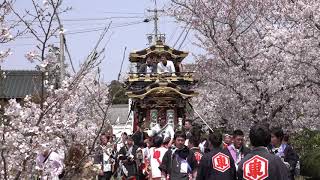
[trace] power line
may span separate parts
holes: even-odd
[[[88,28],[82,29],[84,30],[66,32],[65,34],[67,35],[70,34],[68,35],[73,34],[79,34],[83,33],[94,32],[99,31],[105,29],[101,27],[95,27],[97,28],[92,28],[86,29]],[[139,21],[135,21],[137,22],[133,22],[119,25],[111,27],[109,28],[111,29],[125,27],[129,26],[141,24],[146,22],[141,21],[143,22]]]
[[[117,17],[116,15],[115,17],[111,17],[95,18],[85,18],[69,19],[62,19],[62,21],[70,21],[68,22],[72,21],[70,22],[77,21],[98,21],[103,20],[118,19],[130,19],[141,18],[145,18],[145,16],[119,16]]]
[[[123,54],[123,58],[121,63],[120,70],[118,76],[118,82],[120,79],[121,73],[122,71],[123,63],[125,59],[125,56],[127,47],[125,46]]]
[[[95,27],[93,28],[84,28],[80,30],[76,31],[73,31],[67,32],[64,34],[69,35],[80,34],[94,32],[100,31],[104,29],[106,27]],[[142,21],[133,21],[131,22],[124,23],[114,26],[110,27],[110,29],[117,28],[125,27],[130,26],[141,24],[146,22]],[[17,39],[32,39],[35,37],[31,36],[21,36],[17,37]],[[43,36],[38,36],[41,37],[45,37]],[[170,22],[169,20],[168,22]],[[182,36],[181,34],[180,36]]]
[[[91,21],[85,22],[87,21],[79,21],[71,22],[73,21],[69,21],[62,24],[66,27],[73,26],[91,26],[91,27],[95,25],[100,25],[103,23],[101,22]],[[114,24],[121,24],[128,23],[128,22],[120,20],[121,21],[117,21],[119,22]],[[24,27],[26,25],[21,24],[17,25],[20,26]],[[37,25],[39,23],[35,22],[37,23],[33,23],[33,25]],[[138,22],[136,21],[131,21],[134,22]],[[144,17],[143,21],[145,19]],[[107,19],[106,19],[107,21],[109,20]],[[143,20],[138,20],[141,21]]]
[[[190,25],[184,37],[184,38],[181,43],[178,49],[179,50],[182,46],[186,39],[190,31],[192,26]]]
[[[186,30],[189,24],[187,24],[184,28],[183,30],[180,34],[178,38],[174,44],[173,47],[175,47],[184,33]]]
[[[81,23],[82,21],[85,25],[89,24],[86,22],[93,22],[92,24],[98,23],[100,21],[110,20],[115,19],[141,19],[139,18],[148,19],[152,19],[152,17],[150,16],[114,16],[110,17],[94,18],[75,18],[67,19],[63,19],[61,20],[66,22],[65,23],[62,23],[67,26],[72,25],[78,25],[77,21],[78,22]],[[35,24],[35,25],[39,23],[38,21],[33,21],[29,20],[31,21],[26,21],[26,22],[31,24]],[[18,22],[20,21],[13,20],[9,20],[9,22]],[[163,14],[159,16],[167,16]],[[67,23],[70,22],[71,22],[71,24]],[[96,22],[97,20],[98,22]],[[75,23],[72,23],[73,22]]]
[[[190,41],[189,37],[187,37],[187,42],[183,44],[183,47],[182,45],[181,49],[185,49],[185,47],[189,46],[191,44],[192,45],[193,44],[191,40]]]
[[[129,25],[142,22],[143,21],[138,20],[140,21],[136,21],[128,22],[118,23],[112,26],[111,28],[116,27],[126,26]],[[84,30],[88,30],[88,28],[82,27],[83,28],[78,28],[72,29],[73,31]],[[101,26],[99,26],[97,27],[90,28],[92,29],[101,28]],[[97,25],[101,25],[101,23],[99,24],[95,24]],[[92,26],[93,25],[89,26],[92,27]]]
[[[92,26],[90,27],[95,26],[102,26],[100,25],[104,22],[69,22],[69,23],[67,22],[62,24],[66,27],[72,27],[76,26],[80,27],[87,26]],[[117,24],[123,24],[124,22],[120,23],[114,23]]]
[[[66,33],[66,35],[78,34],[92,32],[100,31],[104,29],[105,28],[96,28],[94,29],[93,29],[89,30],[91,29],[80,31]],[[134,25],[140,24],[145,22],[136,22],[134,23],[133,23],[122,25],[110,27],[110,29],[124,27]]]
[[[11,47],[12,46],[16,47],[19,46],[17,47],[26,46],[36,45],[34,44],[13,44],[9,43],[7,44],[1,44],[1,46]]]
[[[143,14],[145,13],[133,12],[119,12],[109,11],[105,11],[102,13],[109,14]]]
[[[31,46],[35,46],[38,44],[26,43],[18,44],[20,43],[16,44],[13,42],[15,41],[11,42],[10,42],[6,44],[2,44],[2,46],[11,47],[12,46],[16,47]],[[60,42],[55,41],[57,42],[51,42],[48,44],[55,44]]]
[[[72,22],[75,21],[100,21],[104,20],[119,19],[131,19],[146,18],[145,16],[112,16],[110,17],[103,17],[89,18],[85,17],[87,18],[76,18],[66,19],[62,19],[62,21]],[[22,21],[12,20],[8,20],[8,22],[10,22],[17,23]],[[31,20],[26,22],[29,23],[38,23],[38,21],[31,22]]]
[[[101,31],[101,30],[105,29],[104,25],[103,27],[87,28],[82,29],[82,30],[66,32],[65,35],[68,35],[79,34],[93,32]],[[135,25],[141,24],[146,22],[140,21],[133,21],[135,22],[131,22],[122,24],[115,26],[110,27],[110,29],[117,28],[125,27]],[[35,37],[32,36],[21,36],[17,37],[17,39],[31,39]],[[43,36],[38,36],[41,37],[45,37]]]
[[[179,28],[175,28],[173,32],[173,34],[172,32],[167,42],[170,43],[173,39],[175,35]]]

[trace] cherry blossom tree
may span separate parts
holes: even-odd
[[[14,2],[15,1],[11,0],[3,0],[1,1],[0,2],[0,44],[2,44],[7,43],[16,39],[17,37],[22,35],[26,33],[26,28],[17,28],[21,21],[19,20],[14,21],[10,22],[8,21],[8,17],[13,14],[12,9]],[[10,55],[12,53],[10,49],[3,49],[1,46],[0,53],[0,63],[4,61],[6,57]]]
[[[10,12],[10,3],[13,3],[4,0],[4,1],[0,3],[0,44],[6,43],[11,40],[14,38],[10,32],[10,28],[7,22],[6,21],[6,17]],[[10,53],[10,50],[8,49],[2,49],[1,47],[0,52],[0,62],[4,60]]]
[[[60,55],[60,49],[54,45],[53,41],[59,39],[59,35],[64,33],[63,27],[60,20],[60,15],[72,9],[70,7],[66,7],[62,4],[63,0],[46,0],[41,3],[35,0],[29,0],[33,7],[29,10],[25,10],[25,13],[21,14],[11,6],[12,13],[16,16],[18,20],[23,26],[26,30],[34,39],[37,44],[36,48],[25,54],[26,59],[32,63],[38,63],[37,68],[41,70],[46,72],[46,79],[49,84],[53,85],[58,86],[59,82],[60,65],[58,62],[60,58],[55,58]]]
[[[45,149],[49,149],[53,151],[61,151],[67,154],[69,149],[75,144],[79,144],[86,150],[79,162],[71,167],[65,167],[66,175],[73,176],[69,174],[75,172],[74,169],[80,169],[89,156],[91,156],[99,136],[105,127],[113,123],[109,121],[108,113],[108,109],[112,101],[108,92],[108,87],[100,78],[99,64],[104,58],[104,54],[105,48],[101,44],[111,24],[108,25],[103,32],[95,47],[81,65],[78,71],[70,72],[70,76],[66,77],[62,82],[58,88],[51,83],[45,83],[46,88],[45,97],[41,103],[37,103],[33,101],[31,96],[27,96],[22,103],[18,103],[14,98],[10,100],[8,106],[4,107],[4,116],[1,116],[0,123],[0,179],[28,179],[37,174],[42,175],[55,171],[48,166],[46,170],[36,166],[35,161],[37,154],[41,152]],[[1,5],[1,12],[7,13],[12,12],[24,26],[27,33],[33,35],[38,43],[35,50],[32,50],[26,54],[26,58],[32,62],[40,62],[39,69],[45,73],[50,72],[47,66],[53,67],[57,67],[59,62],[56,55],[52,51],[51,39],[58,34],[60,29],[59,14],[67,9],[61,10],[61,0],[52,0],[46,1],[42,4],[37,4],[35,0],[30,0],[35,10],[22,15],[15,10],[12,4]],[[10,36],[2,32],[1,39],[3,43],[8,42]],[[5,21],[0,21],[0,23],[5,23]]]
[[[319,75],[320,25],[320,2],[316,0],[227,0],[216,1],[200,0],[172,0],[171,14],[180,21],[186,24],[190,24],[197,40],[196,45],[206,51],[196,56],[197,73],[200,79],[198,86],[200,95],[196,102],[198,111],[215,127],[248,129],[252,123],[263,122],[272,126],[282,126],[289,130],[298,130],[304,127],[315,129],[320,129],[319,116]]]

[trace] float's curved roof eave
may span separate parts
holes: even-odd
[[[148,57],[146,56],[159,55],[165,53],[165,54],[170,57],[168,59],[173,61],[176,62],[181,62],[188,54],[188,52],[184,51],[177,50],[167,45],[166,45],[161,41],[157,41],[157,43],[149,47],[139,51],[135,51],[130,53],[129,56],[129,61],[132,62],[139,62],[143,61]]]

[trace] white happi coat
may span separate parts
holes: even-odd
[[[149,156],[151,169],[151,174],[152,178],[160,178],[161,176],[161,172],[159,168],[160,165],[162,161],[162,159],[167,150],[165,147],[161,147],[157,148],[156,147],[152,147],[149,152],[150,152]]]
[[[52,151],[47,159],[41,154],[39,154],[36,160],[36,167],[38,170],[42,170],[44,172],[42,178],[44,179],[59,180],[59,178],[58,176],[62,173],[64,166],[63,159],[64,161],[63,156],[53,151]]]

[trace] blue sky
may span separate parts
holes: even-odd
[[[139,50],[147,47],[147,43],[146,34],[152,32],[153,28],[153,22],[146,23],[134,24],[142,21],[151,14],[145,10],[154,6],[153,0],[93,0],[89,1],[79,0],[64,0],[65,4],[72,7],[72,10],[62,16],[63,22],[67,35],[67,42],[73,59],[73,63],[77,66],[83,61],[95,44],[99,36],[100,31],[75,34],[67,34],[73,32],[81,32],[103,27],[108,24],[111,20],[96,20],[94,19],[113,17],[129,17],[127,18],[116,18],[112,19],[112,25],[118,28],[112,28],[105,38],[111,38],[105,54],[106,58],[101,65],[102,74],[104,81],[109,82],[117,77],[119,72],[124,49],[125,45],[127,47],[125,63],[122,71],[126,72],[128,68],[128,55],[131,50]],[[25,59],[24,54],[29,51],[35,49],[36,44],[34,39],[21,38],[11,43],[4,45],[5,48],[11,48],[14,54],[10,56],[5,63],[1,65],[3,69],[33,69],[35,65],[30,63]],[[175,23],[175,20],[167,16],[160,16],[160,32],[166,34],[167,44],[172,46],[177,40],[183,29],[183,25]],[[31,7],[31,0],[20,0],[15,2],[15,6],[19,11]],[[195,48],[191,43],[192,37],[190,34],[182,46],[182,50],[189,51]],[[170,0],[162,0],[157,3],[160,8],[169,4]],[[193,62],[192,57],[190,54],[185,62]],[[134,25],[123,26],[128,23],[133,23]],[[58,42],[57,39],[52,42]]]

